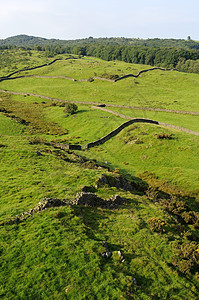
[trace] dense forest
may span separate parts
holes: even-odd
[[[195,73],[199,73],[199,42],[193,41],[190,38],[186,40],[164,39],[146,39],[148,40],[141,39],[119,38],[100,38],[96,39],[91,37],[85,39],[71,40],[67,40],[47,39],[23,35],[12,37],[4,40],[0,40],[0,47],[1,51],[11,48],[17,47],[21,47],[28,50],[32,50],[45,51],[46,57],[52,57],[57,54],[61,54],[66,53],[97,57],[109,61],[114,60],[118,60],[130,63],[139,64],[143,64],[168,68],[174,68],[180,71]]]

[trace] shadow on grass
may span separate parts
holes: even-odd
[[[82,109],[83,110],[79,110],[75,113],[76,115],[79,114],[87,112],[91,111],[90,110]]]
[[[97,241],[101,241],[101,239],[97,238],[96,235],[100,230],[100,225],[102,220],[108,219],[107,213],[105,214],[104,214],[102,209],[90,207],[76,206],[77,207],[73,207],[73,211],[76,216],[80,217],[82,221],[86,227],[86,234],[89,238]],[[108,214],[112,213],[114,212],[109,211]]]

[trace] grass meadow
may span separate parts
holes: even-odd
[[[199,255],[198,232],[199,167],[199,148],[198,137],[184,132],[149,124],[134,124],[121,131],[119,134],[102,145],[81,151],[68,151],[57,148],[48,142],[79,144],[83,146],[105,135],[126,121],[110,113],[92,108],[88,101],[101,103],[191,111],[199,112],[198,91],[198,75],[181,73],[174,71],[151,71],[136,79],[130,78],[116,82],[97,80],[90,82],[72,81],[61,78],[23,78],[4,81],[0,82],[0,90],[37,94],[70,101],[81,101],[86,103],[79,104],[77,113],[70,116],[63,112],[64,107],[63,103],[26,95],[14,95],[0,92],[0,236],[0,298],[5,299],[124,299],[146,300],[151,299],[190,299],[197,300],[199,287],[198,278]],[[19,75],[56,76],[67,76],[78,80],[106,74],[116,74],[120,76],[130,73],[136,74],[147,66],[129,64],[121,62],[107,62],[94,58],[84,58],[61,61],[40,69],[23,72]],[[10,220],[34,207],[45,197],[56,198],[68,201],[74,199],[84,186],[90,187],[98,196],[107,199],[114,195],[119,195],[126,201],[116,209],[84,206],[66,206],[49,208],[39,212],[18,223],[10,224]],[[198,116],[163,112],[157,112],[111,107],[111,110],[133,117],[149,118],[194,130],[199,131]],[[1,76],[19,68],[50,62],[42,53],[34,51],[25,52],[21,50],[13,54],[11,50],[4,53],[10,59],[6,66],[2,65]],[[116,178],[125,178],[134,185],[132,191],[109,184],[95,185],[104,174],[114,183]],[[108,258],[101,257],[105,249],[101,241],[106,241],[112,256]],[[169,140],[157,138],[162,135],[170,136]],[[118,254],[118,250],[123,255],[122,260]]]

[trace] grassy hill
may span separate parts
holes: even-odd
[[[105,104],[109,110],[134,118],[146,118],[186,128],[199,133],[198,112],[198,75],[158,70],[149,71],[136,78],[129,78],[116,82],[104,80],[129,74],[135,74],[151,66],[134,65],[121,62],[107,62],[94,58],[81,58],[62,55],[49,59],[40,52],[19,50],[14,54],[11,50],[6,50],[3,55],[12,58],[7,66],[2,64],[0,77],[4,77],[14,71],[44,64],[48,64],[38,69],[21,71],[11,76],[27,76],[15,79],[1,80],[0,85],[0,151],[1,163],[0,212],[1,265],[0,280],[0,296],[5,299],[198,299],[198,262],[199,256],[198,231],[199,159],[198,136],[160,125],[136,123],[123,130],[117,135],[102,145],[86,150],[79,151],[63,149],[63,145],[72,144],[84,146],[88,143],[102,137],[127,120],[109,112],[94,108],[91,102]],[[82,191],[94,193],[104,205],[85,204],[73,205]],[[77,113],[69,116],[63,111],[66,101],[76,101],[78,108]],[[123,199],[121,204],[109,208],[107,199],[117,195]],[[44,198],[61,200],[63,205],[50,207],[44,205]],[[54,58],[62,59],[48,65]],[[109,258],[104,255],[107,251],[112,254]],[[88,199],[90,194],[84,194]]]

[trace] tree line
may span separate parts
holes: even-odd
[[[197,50],[189,49],[161,47],[129,46],[108,45],[98,44],[100,45],[86,44],[88,45],[75,46],[67,47],[66,52],[85,56],[93,56],[105,60],[110,61],[117,60],[135,64],[143,64],[167,68],[173,68],[184,72],[199,73],[199,51]]]
[[[33,37],[28,39],[26,36],[21,36],[24,46],[19,46],[25,50],[31,50],[44,51],[47,58],[48,57],[53,57],[58,54],[62,54],[66,53],[70,54],[74,54],[82,56],[91,56],[110,61],[117,60],[135,64],[143,64],[167,68],[174,68],[180,71],[186,72],[197,73],[199,74],[199,49],[192,49],[198,45],[199,47],[199,42],[180,40],[165,40],[157,39],[145,40],[121,38],[107,38],[95,39],[91,37],[86,39],[71,41],[65,41],[41,39],[37,38],[36,41]],[[5,44],[0,46],[0,50],[20,47],[13,44],[7,45]],[[30,42],[33,44],[26,44],[26,40]],[[163,45],[170,45],[173,44],[173,46],[165,46]],[[34,44],[37,40],[38,44]],[[155,45],[162,45],[160,46],[153,46]]]

